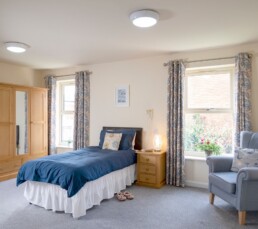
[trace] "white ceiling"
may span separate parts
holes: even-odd
[[[92,64],[152,56],[190,50],[196,50],[226,46],[258,41],[258,0],[0,0],[0,60],[24,65],[37,69],[44,69],[70,67],[85,64]],[[133,26],[128,17],[131,12],[138,9],[152,9],[160,12],[160,20],[157,25],[151,28],[140,29]],[[31,47],[25,54],[12,54],[5,50],[3,43],[7,41],[16,41],[28,43]]]

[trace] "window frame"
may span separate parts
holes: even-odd
[[[185,124],[186,122],[186,114],[221,114],[228,113],[232,114],[232,119],[233,117],[234,103],[234,93],[233,95],[234,89],[234,67],[233,63],[228,65],[213,65],[205,67],[186,68],[185,72],[184,83],[183,81],[184,89],[184,95],[183,104],[184,102],[183,111],[183,118]],[[188,82],[187,78],[190,77],[198,76],[208,74],[216,74],[227,73],[229,72],[230,74],[230,107],[228,108],[211,108],[213,107],[207,108],[189,108],[188,105]],[[191,155],[187,155],[186,157],[195,158],[193,157],[198,157],[200,156],[195,156]],[[185,128],[184,126],[184,130],[185,132]]]
[[[57,126],[56,131],[56,142],[57,146],[65,147],[69,147],[70,148],[69,144],[64,141],[62,141],[62,118],[64,114],[67,114],[74,115],[74,111],[65,111],[64,108],[64,102],[65,104],[64,96],[65,98],[64,94],[65,86],[74,85],[75,87],[75,79],[62,79],[57,81],[57,89],[56,108],[56,117],[57,123],[56,121]],[[73,143],[73,139],[71,139],[72,141]]]

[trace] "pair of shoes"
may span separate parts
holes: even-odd
[[[125,201],[126,199],[130,200],[134,199],[134,198],[133,194],[127,191],[123,192],[120,192],[116,194],[116,198],[120,201]]]
[[[127,191],[126,191],[124,192],[123,193],[123,194],[126,198],[130,200],[134,199],[134,198],[133,194]]]
[[[127,198],[122,194],[124,193],[120,192],[116,194],[116,198],[120,201],[125,201]]]

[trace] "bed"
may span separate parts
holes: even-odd
[[[77,218],[86,215],[86,210],[94,206],[100,204],[102,200],[112,198],[114,194],[124,189],[135,181],[135,168],[136,156],[134,150],[142,148],[142,128],[114,127],[103,127],[100,136],[100,147],[103,143],[103,139],[106,133],[123,133],[120,145],[117,151],[106,149],[101,150],[99,146],[91,147],[57,155],[53,155],[27,162],[21,168],[17,176],[17,186],[24,183],[24,196],[30,203],[54,211],[61,211],[72,214],[73,218]],[[134,131],[133,148],[128,149],[120,148],[124,136],[127,131]]]

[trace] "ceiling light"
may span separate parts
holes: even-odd
[[[146,10],[141,10],[132,12],[130,15],[130,19],[135,26],[144,28],[154,26],[157,22],[159,18],[159,16],[158,12],[152,10],[148,10],[144,9]]]
[[[22,53],[26,51],[30,46],[26,44],[18,42],[6,42],[5,45],[7,50],[11,52],[18,53]]]

